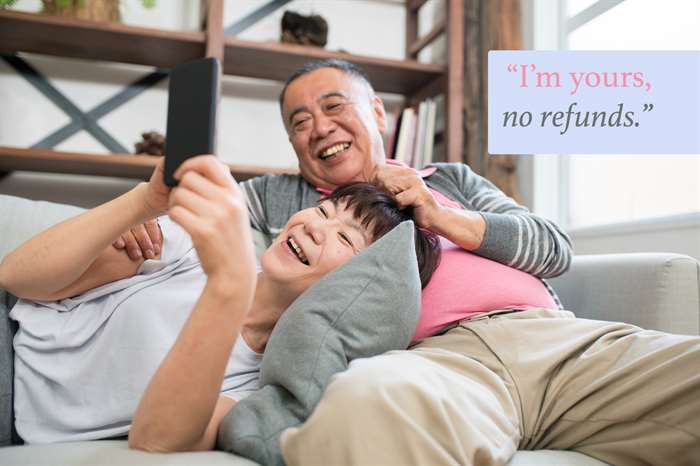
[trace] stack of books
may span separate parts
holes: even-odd
[[[389,152],[392,158],[402,162],[416,169],[420,169],[433,162],[434,143],[436,127],[436,103],[434,99],[430,98],[419,103],[417,111],[411,107],[405,107],[398,116],[394,132],[390,139]]]

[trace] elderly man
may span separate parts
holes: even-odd
[[[413,207],[417,224],[442,236],[443,260],[423,295],[422,313],[411,349],[351,362],[349,370],[333,378],[316,410],[304,425],[284,431],[281,441],[285,459],[289,465],[368,464],[504,464],[517,449],[573,449],[614,464],[693,464],[700,456],[700,378],[695,375],[700,364],[700,339],[642,330],[632,325],[576,319],[571,312],[560,310],[553,292],[539,278],[553,277],[568,269],[572,252],[569,238],[555,224],[532,214],[463,164],[435,164],[421,172],[386,161],[381,136],[386,124],[384,107],[363,72],[348,62],[334,61],[311,62],[291,76],[279,97],[284,124],[299,161],[300,175],[267,175],[243,183],[254,228],[273,240],[290,214],[314,204],[333,188],[351,181],[372,180],[394,192],[401,205]],[[136,249],[135,236],[144,251],[154,248],[143,227],[121,244]],[[151,236],[157,238],[156,230],[150,225]]]

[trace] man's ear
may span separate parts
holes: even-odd
[[[386,123],[386,112],[384,107],[383,102],[379,96],[375,95],[372,98],[372,107],[375,118],[376,123],[380,133],[384,133],[386,130],[387,121]]]

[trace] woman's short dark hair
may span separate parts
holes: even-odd
[[[328,198],[336,205],[341,202],[354,211],[353,215],[370,233],[374,242],[405,220],[413,220],[413,208],[400,208],[393,195],[388,191],[372,183],[356,182],[341,186],[332,192]],[[439,239],[434,233],[415,226],[414,239],[419,272],[422,288],[426,286],[440,262],[441,254]]]

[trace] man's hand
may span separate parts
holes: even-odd
[[[443,208],[437,201],[427,187],[417,171],[413,168],[388,165],[384,164],[377,167],[374,173],[373,181],[379,185],[384,187],[394,195],[400,207],[412,206],[414,210],[414,219],[419,228],[432,229],[435,225]]]
[[[176,170],[174,177],[180,181],[178,187],[174,188],[170,197],[169,216],[189,233],[196,249],[203,269],[208,278],[208,287],[213,287],[217,292],[244,302],[252,299],[256,279],[255,266],[255,255],[246,202],[242,192],[225,165],[213,156],[198,156],[188,160]]]

